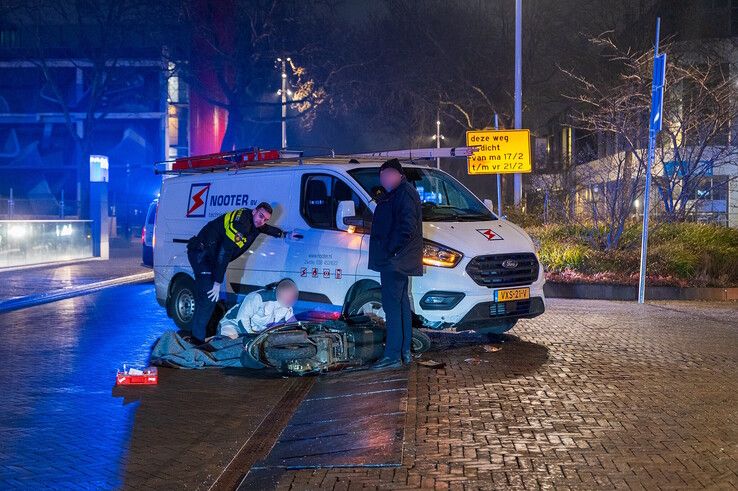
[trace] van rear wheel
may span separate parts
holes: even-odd
[[[181,277],[173,286],[171,295],[169,296],[168,309],[171,316],[178,328],[184,331],[190,331],[195,310],[195,282],[189,277]]]

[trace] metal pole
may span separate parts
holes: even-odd
[[[544,224],[548,224],[548,208],[549,196],[549,192],[548,187],[545,191],[544,202]]]
[[[645,300],[646,259],[647,255],[648,232],[649,214],[651,175],[652,163],[654,158],[656,130],[649,120],[649,140],[644,198],[643,209],[643,223],[639,280],[638,303],[643,304]],[[660,26],[660,18],[657,18],[656,29],[655,48],[654,50],[655,56],[658,55]]]
[[[436,148],[440,150],[440,141],[441,137],[440,130],[440,113],[438,110],[437,114],[436,127]],[[436,166],[439,170],[440,168],[440,157],[436,157]]]
[[[64,200],[64,189],[61,190],[60,210],[60,218],[63,219],[64,219],[65,215],[64,208],[65,205]]]
[[[649,199],[651,179],[651,169],[654,156],[654,148],[655,130],[649,130],[649,142],[647,164],[645,188],[644,192],[643,215],[643,225],[641,251],[639,284],[638,297],[638,303],[643,305],[645,297],[645,287],[646,265],[648,234],[649,212]]]
[[[286,60],[282,59],[281,62],[281,148],[285,150],[287,146],[286,127],[286,113],[287,105],[286,107],[287,98],[286,83],[287,79],[286,70]]]
[[[497,193],[497,202],[498,218],[503,220],[502,211],[501,185],[501,176],[498,172],[496,175]],[[495,130],[499,130],[498,117],[497,112],[496,114],[495,112],[494,117]]]
[[[514,96],[514,126],[516,130],[522,128],[522,0],[516,0],[515,5],[515,70],[514,77],[515,81]],[[519,173],[514,173],[514,205],[519,206],[522,200],[522,175]]]

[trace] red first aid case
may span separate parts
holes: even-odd
[[[142,370],[143,374],[131,374],[125,371],[118,371],[116,375],[116,386],[127,385],[156,385],[158,382],[158,371],[156,367],[148,367]]]

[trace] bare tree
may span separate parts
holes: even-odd
[[[658,140],[652,172],[661,203],[657,210],[664,221],[686,220],[708,196],[712,186],[725,185],[726,177],[707,184],[705,178],[734,163],[738,150],[735,144],[735,123],[738,112],[735,96],[736,77],[731,73],[729,60],[737,53],[732,45],[665,42],[660,49],[668,54],[664,99],[663,127]],[[605,248],[617,247],[623,227],[642,194],[642,183],[646,166],[653,57],[653,52],[621,48],[606,34],[592,39],[592,43],[601,49],[604,61],[618,67],[620,75],[615,83],[594,82],[570,71],[565,71],[577,84],[579,91],[572,98],[579,106],[573,117],[575,126],[597,134],[601,141],[599,154],[590,156],[591,162],[580,167],[578,174],[591,188],[588,201],[592,220],[605,225]]]
[[[321,32],[316,26],[317,19],[322,13],[324,5],[293,1],[264,0],[235,1],[233,5],[212,0],[185,0],[173,4],[179,10],[183,25],[180,34],[189,38],[188,42],[173,43],[167,53],[178,74],[190,87],[211,104],[228,111],[228,122],[222,145],[223,149],[245,146],[255,141],[265,125],[280,122],[281,100],[275,94],[281,83],[275,61],[279,57],[291,59],[287,64],[289,84],[289,119],[296,120],[307,129],[314,123],[315,110],[327,100],[327,94],[323,84],[325,79],[318,80],[312,62],[318,49],[315,36]]]
[[[718,43],[671,43],[664,47],[668,63],[665,94],[664,123],[660,137],[657,158],[657,170],[662,170],[655,180],[663,208],[662,213],[667,221],[686,220],[690,214],[699,210],[703,202],[709,198],[716,186],[724,186],[730,178],[708,179],[715,174],[722,174],[738,157],[737,135],[735,123],[738,117],[738,101],[735,96],[738,79],[735,74],[734,60],[738,53],[734,44],[730,42]]]
[[[642,193],[642,181],[646,167],[648,128],[648,118],[650,106],[650,79],[643,76],[634,76],[630,57],[617,52],[613,54],[606,50],[612,46],[611,40],[605,36],[591,39],[594,45],[602,47],[604,61],[624,67],[616,80],[607,84],[594,83],[580,74],[565,71],[576,85],[576,93],[570,96],[577,104],[577,110],[572,114],[573,126],[599,135],[607,149],[594,156],[588,164],[580,165],[577,171],[577,181],[590,189],[590,194],[585,196],[585,203],[602,246],[606,249],[617,249],[626,222],[633,213],[634,202]],[[648,54],[641,54],[637,59],[647,58]]]

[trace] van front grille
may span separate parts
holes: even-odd
[[[539,264],[534,254],[530,253],[519,253],[517,254],[502,254],[478,256],[473,258],[466,267],[466,271],[477,284],[491,288],[525,285],[531,284],[538,278]]]

